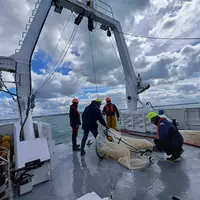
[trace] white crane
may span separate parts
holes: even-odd
[[[87,0],[86,4],[76,0],[42,0],[38,2],[38,6],[36,12],[29,28],[25,35],[24,40],[18,52],[8,57],[0,57],[0,70],[15,73],[16,88],[18,105],[20,116],[20,122],[15,124],[15,146],[16,168],[19,169],[25,167],[27,163],[29,163],[38,160],[41,162],[46,162],[48,165],[43,165],[39,169],[33,170],[35,175],[48,174],[48,175],[39,181],[31,184],[36,184],[45,181],[49,179],[49,170],[48,164],[50,161],[50,156],[46,140],[40,135],[37,139],[34,132],[32,117],[30,111],[31,103],[31,99],[35,99],[32,93],[31,80],[31,59],[36,45],[44,24],[48,15],[49,11],[52,6],[55,6],[55,12],[61,13],[63,8],[67,9],[78,14],[76,21],[77,26],[80,23],[83,17],[87,17],[91,25],[92,19],[101,24],[101,29],[108,31],[108,37],[111,29],[113,31],[124,71],[126,83],[126,93],[128,108],[131,113],[137,109],[138,95],[139,91],[136,78],[126,43],[122,31],[120,23],[112,17],[110,17],[98,11],[93,8],[94,2],[90,0]],[[89,30],[93,28],[90,25]]]

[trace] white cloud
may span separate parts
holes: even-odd
[[[194,33],[192,30],[198,31],[196,29],[199,24],[199,19],[196,17],[200,15],[200,10],[198,6],[197,6],[200,2],[199,0],[194,0],[190,2],[185,1],[181,8],[181,9],[171,15],[171,13],[167,13],[160,19],[155,27],[150,31],[150,35],[160,36],[165,37],[175,37],[183,35],[185,32],[188,36],[189,35],[194,35]],[[187,34],[189,30],[190,34]]]
[[[80,85],[82,81],[81,77],[75,76],[77,75],[73,72],[69,72],[69,74],[68,75],[64,75],[60,73],[56,72],[53,78],[49,80],[48,84],[46,85],[39,91],[38,98],[52,98],[64,96],[70,96],[76,93],[81,93]],[[33,82],[33,89],[36,90],[40,85],[43,79],[42,80],[43,75],[39,75],[36,73],[32,72]]]
[[[198,74],[199,70],[200,61],[199,57],[200,51],[200,46],[199,44],[194,46],[190,45],[185,46],[179,51],[181,52],[173,52],[175,53],[165,52],[161,53],[154,56],[140,56],[135,59],[134,64],[134,65],[138,71],[139,72],[140,72],[142,76],[145,81],[149,81],[153,84],[170,83],[189,78]]]
[[[200,24],[197,16],[199,16],[200,12],[200,10],[198,6],[197,6],[200,2],[199,0],[182,0],[178,1],[171,1],[165,9],[160,9],[156,16],[156,19],[151,27],[148,32],[150,36],[165,37],[186,37],[184,38],[191,37],[199,37],[199,32]],[[159,40],[155,42],[155,43],[157,47],[157,51],[168,51],[173,52],[171,51],[176,51],[184,47],[185,45],[194,43],[196,41],[194,40],[181,40],[183,41],[177,40]]]
[[[4,82],[4,83],[8,89],[15,87],[15,84],[10,82],[14,82],[15,80],[14,79],[14,75],[8,72],[2,72],[2,78]]]
[[[199,88],[198,82],[200,58],[200,46],[195,40],[193,45],[191,41],[167,41],[161,40],[155,41],[129,36],[125,36],[131,57],[136,73],[141,73],[142,77],[145,82],[151,83],[152,87],[141,96],[144,102],[151,101],[154,105],[158,102],[161,104],[191,101],[198,101],[200,96],[198,92]],[[112,6],[116,19],[120,19],[124,32],[135,34],[148,35],[166,37],[189,37],[198,35],[199,25],[198,17],[200,10],[198,7],[200,0],[185,1],[183,0],[122,0],[112,1],[110,0],[106,2]],[[64,59],[65,62],[72,62],[70,66],[71,70],[68,75],[60,73],[60,66],[46,88],[39,94],[34,114],[41,114],[67,112],[72,97],[76,96],[82,98],[80,102],[80,109],[83,109],[92,99],[96,98],[96,94],[92,93],[88,93],[88,99],[84,99],[83,88],[95,88],[91,52],[87,27],[87,21],[85,18],[78,29],[77,34],[68,53]],[[124,76],[120,65],[111,44],[104,31],[100,30],[95,30],[91,35],[92,40],[95,65],[97,77],[97,83],[99,87],[113,86],[106,92],[100,92],[99,96],[104,99],[107,96],[111,96],[114,102],[121,108],[126,107],[125,98]],[[9,0],[0,2],[0,23],[5,25],[0,30],[0,55],[11,55],[16,47],[36,1],[32,0],[27,1],[23,0],[18,0],[18,4],[13,0]],[[62,16],[56,13],[52,9],[40,37],[36,52],[44,51],[47,55],[52,55],[63,27],[70,15],[69,11],[63,10]],[[55,62],[63,50],[69,39],[74,27],[72,16],[58,47],[54,59]],[[40,67],[39,71],[43,74],[32,73],[33,89],[37,89],[43,79],[44,74],[52,69],[54,65],[50,62],[47,66]],[[5,98],[1,98],[0,107],[0,111],[5,105],[10,106]],[[14,81],[12,75],[7,73],[2,75],[5,80]],[[80,55],[80,56],[70,53],[75,47]],[[14,87],[8,84],[9,88]]]
[[[0,119],[3,119],[16,118],[18,115],[17,103],[15,103],[11,98],[3,97],[5,98],[0,98]]]
[[[35,1],[31,1],[21,0],[16,3],[16,1],[14,0],[8,0],[4,1],[1,1],[0,5],[0,23],[3,28],[1,29],[0,40],[0,55],[3,56],[7,56],[14,53],[16,48],[18,47],[18,42],[21,38],[21,33],[25,30],[25,26],[28,21],[28,19],[31,14],[31,10],[33,9],[34,3]]]

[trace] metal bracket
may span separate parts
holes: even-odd
[[[16,66],[17,64],[15,60],[8,57],[0,57],[0,70],[3,71],[11,72],[12,73],[16,71]]]
[[[55,12],[61,14],[62,13],[63,7],[58,5],[55,3],[54,13]]]

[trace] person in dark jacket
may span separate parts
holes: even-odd
[[[154,138],[154,142],[156,146],[156,149],[163,151],[168,155],[171,155],[171,157],[167,158],[167,160],[172,161],[176,161],[180,160],[180,157],[184,150],[182,148],[184,141],[182,136],[176,127],[170,122],[164,118],[159,117],[156,112],[149,112],[147,118],[148,116],[148,120],[152,123],[157,126],[157,136],[155,140]]]
[[[69,118],[70,116],[70,125],[72,128],[72,143],[73,151],[80,151],[80,145],[77,145],[77,139],[79,126],[81,125],[80,116],[78,109],[78,103],[79,103],[78,99],[73,99],[72,101],[72,105],[70,107]]]
[[[85,148],[85,144],[87,140],[90,130],[95,138],[96,138],[98,134],[98,126],[97,121],[98,121],[105,127],[106,127],[106,123],[104,119],[100,110],[100,106],[102,103],[101,99],[97,98],[96,101],[92,101],[90,105],[86,107],[82,115],[82,129],[84,130],[84,134],[81,143],[81,155],[82,157],[85,153],[84,148]]]
[[[119,112],[116,105],[111,103],[111,98],[109,97],[106,98],[106,103],[108,103],[104,106],[103,111],[103,115],[106,115],[106,119],[107,125],[108,128],[112,128],[117,130],[117,121],[119,121]],[[116,122],[116,118],[117,116],[117,120]]]

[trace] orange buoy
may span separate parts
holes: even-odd
[[[7,149],[10,149],[11,147],[11,146],[10,142],[4,142],[0,145],[3,147]]]
[[[111,142],[113,140],[112,136],[107,136],[107,139]]]
[[[7,135],[6,135],[4,136],[3,136],[1,140],[3,142],[1,143],[8,142],[10,143],[11,141],[11,137]]]

